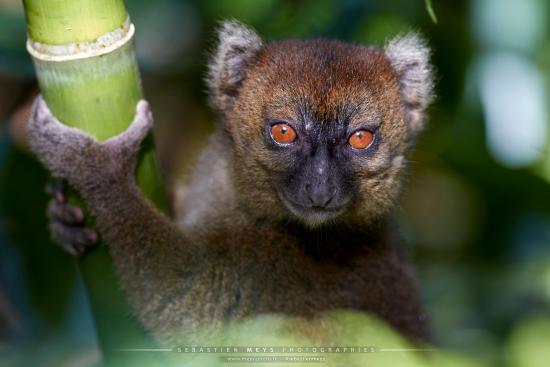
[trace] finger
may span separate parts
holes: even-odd
[[[31,149],[40,157],[44,155],[44,152],[55,152],[57,147],[62,143],[63,127],[51,113],[42,96],[38,94],[33,104],[31,118],[29,122],[27,132]]]
[[[151,130],[153,125],[153,117],[148,102],[144,100],[140,100],[136,107],[136,114],[132,122],[126,131],[106,141],[106,144],[130,152],[134,152],[138,150],[141,143],[144,140]]]
[[[43,115],[39,114],[39,110],[45,106],[43,106],[44,102],[43,98],[41,94],[38,94],[34,99],[32,104],[30,118],[29,125],[35,124],[35,123],[40,120],[38,119]]]
[[[81,130],[76,128],[70,127],[62,123],[53,115],[44,99],[43,99],[42,95],[38,95],[35,99],[33,106],[33,111],[31,119],[28,125],[28,132],[30,136],[38,139],[43,138],[42,141],[47,140],[51,143],[56,144],[66,144],[70,142],[77,145],[83,145],[90,142],[95,142],[95,139]]]
[[[54,221],[59,221],[68,224],[82,224],[84,221],[84,214],[81,208],[69,205],[55,200],[51,200],[48,206],[47,212],[50,219]]]
[[[36,98],[33,106],[33,110],[37,121],[42,121],[49,120],[53,119],[56,120],[55,115],[54,117],[49,108],[49,107],[43,97],[42,94],[38,94]]]
[[[63,126],[52,113],[42,95],[38,94],[35,99],[32,107],[31,118],[28,125],[30,132],[34,130],[40,130],[42,125],[50,125],[52,122],[54,126],[58,124]]]
[[[65,224],[61,222],[52,221],[50,226],[52,238],[66,251],[74,255],[82,254],[87,248],[97,244],[98,238],[96,231],[90,228],[71,226]]]
[[[136,116],[145,115],[150,119],[152,119],[152,114],[149,102],[148,101],[144,99],[140,99],[137,104],[136,107]]]
[[[65,193],[63,181],[58,179],[53,179],[46,187],[46,192],[51,196],[58,202],[63,203],[65,202]]]
[[[62,244],[81,245],[92,245],[98,242],[98,238],[97,232],[94,229],[85,227],[71,225],[58,221],[52,221],[50,224],[51,233],[55,240]]]
[[[81,158],[92,153],[98,144],[96,140],[81,130],[63,125],[53,116],[42,97],[38,96],[35,101],[33,108],[34,112],[29,122],[27,131],[29,143],[31,149],[42,163],[49,169],[54,177],[65,178],[71,182],[79,178],[74,176],[82,171],[83,167],[74,167],[79,163],[84,163],[87,161]]]
[[[145,100],[141,99],[138,103],[136,109],[136,115],[133,121],[128,130],[128,131],[135,142],[136,141],[141,142],[148,135],[151,130],[153,126],[153,118],[149,103]]]

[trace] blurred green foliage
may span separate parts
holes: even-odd
[[[213,27],[223,18],[236,18],[257,28],[267,39],[289,38],[333,37],[357,43],[382,44],[394,34],[412,29],[422,31],[433,48],[433,60],[437,73],[437,100],[431,111],[430,124],[410,159],[410,174],[397,212],[409,253],[418,271],[438,346],[445,352],[433,354],[429,363],[440,366],[545,366],[549,360],[550,322],[550,110],[550,17],[546,0],[510,0],[432,1],[439,23],[433,24],[423,0],[316,0],[160,1],[126,0],[137,29],[137,52],[143,72],[146,95],[155,109],[158,147],[165,171],[185,174],[215,120],[207,105],[203,80],[207,51],[212,49]],[[92,322],[81,285],[71,259],[46,240],[44,209],[47,198],[43,191],[47,176],[37,163],[15,147],[8,132],[12,114],[22,105],[33,88],[32,65],[24,50],[25,26],[18,0],[0,0],[0,353],[15,365],[57,366],[90,365],[98,360]],[[496,76],[486,74],[501,69]]]

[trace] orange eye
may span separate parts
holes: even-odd
[[[274,141],[280,144],[290,144],[295,140],[297,135],[295,130],[289,125],[285,123],[279,123],[271,126],[271,135]]]
[[[348,142],[353,148],[358,149],[364,149],[366,148],[372,143],[373,139],[373,133],[367,130],[357,130],[352,134],[348,140]]]

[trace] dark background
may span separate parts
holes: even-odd
[[[409,252],[416,266],[439,346],[488,366],[544,366],[550,359],[550,110],[550,6],[546,0],[499,0],[433,1],[438,23],[431,21],[423,0],[368,1],[364,0],[240,0],[226,1],[126,0],[129,11],[137,27],[136,44],[146,95],[155,109],[157,146],[169,185],[175,174],[184,174],[213,125],[213,116],[206,104],[204,77],[207,52],[211,48],[216,21],[232,17],[255,27],[267,39],[325,37],[382,45],[392,35],[412,29],[420,30],[429,39],[437,72],[437,100],[430,111],[430,124],[414,152],[404,194],[396,211]],[[93,326],[85,294],[73,259],[48,241],[45,216],[47,174],[20,146],[28,102],[37,91],[31,61],[25,50],[25,24],[20,1],[0,0],[0,358],[12,365],[55,366],[91,366],[99,359]]]

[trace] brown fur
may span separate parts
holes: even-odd
[[[226,127],[235,141],[234,178],[243,196],[243,202],[251,206],[253,211],[264,211],[264,215],[272,217],[276,214],[282,217],[288,214],[276,196],[274,189],[265,190],[276,183],[264,167],[277,171],[275,164],[280,164],[264,147],[259,138],[261,125],[256,122],[264,120],[265,116],[277,116],[291,121],[298,120],[304,109],[311,110],[319,122],[329,123],[343,117],[351,116],[350,126],[364,124],[366,120],[369,126],[376,127],[384,140],[384,145],[377,155],[358,165],[357,175],[361,194],[357,204],[349,214],[350,219],[362,222],[368,222],[386,212],[393,204],[399,190],[400,176],[409,130],[406,124],[400,102],[399,80],[382,51],[370,47],[354,46],[337,41],[316,40],[312,41],[283,41],[267,45],[257,57],[258,61],[249,71],[238,98],[233,108],[224,111]]]
[[[367,311],[376,314],[407,335],[427,338],[428,332],[414,276],[400,257],[387,214],[396,201],[405,154],[419,128],[427,103],[404,102],[404,88],[411,87],[402,75],[420,75],[414,71],[419,62],[405,63],[394,48],[390,58],[383,50],[328,40],[286,41],[264,44],[254,32],[236,23],[226,23],[220,33],[220,45],[213,59],[209,76],[212,104],[220,114],[220,127],[210,140],[198,162],[181,203],[176,204],[177,219],[174,224],[144,199],[135,185],[130,169],[143,134],[125,134],[101,145],[84,134],[60,125],[40,102],[31,123],[31,146],[55,176],[65,178],[80,192],[96,219],[99,231],[109,244],[121,285],[137,315],[146,327],[164,343],[173,343],[191,340],[200,333],[216,333],[223,325],[248,316],[270,313],[300,316],[310,319],[324,311],[343,309]],[[377,152],[368,156],[350,156],[357,191],[352,203],[337,223],[314,228],[295,220],[276,195],[279,175],[290,163],[266,147],[262,137],[262,126],[268,117],[296,121],[301,120],[305,114],[313,117],[312,123],[328,126],[346,118],[352,127],[367,126],[378,133]],[[138,110],[138,118],[130,131],[141,131],[145,112]],[[416,119],[415,127],[410,124],[412,114]],[[395,69],[396,59],[403,68]]]

